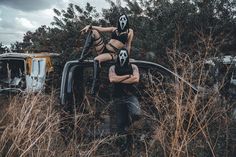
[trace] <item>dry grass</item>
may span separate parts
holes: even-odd
[[[231,146],[232,142],[230,139],[229,127],[231,123],[230,112],[233,105],[221,97],[218,90],[206,86],[207,75],[204,73],[202,61],[193,63],[188,56],[179,56],[175,54],[169,57],[172,61],[173,69],[186,80],[196,85],[203,87],[207,87],[207,91],[200,91],[196,93],[181,80],[177,80],[170,82],[157,82],[146,86],[143,92],[143,96],[140,98],[143,112],[143,119],[140,123],[138,128],[134,128],[131,133],[133,140],[133,145],[131,149],[132,156],[139,156],[154,157],[158,156],[173,157],[181,157],[230,156]],[[13,97],[1,118],[1,127],[4,128],[1,133],[0,146],[0,156],[6,156],[10,157],[21,156],[35,156],[39,157],[50,156],[60,156],[64,157],[69,156],[122,156],[119,152],[117,141],[119,137],[118,135],[96,135],[95,130],[101,126],[101,120],[95,118],[95,112],[89,99],[85,99],[84,107],[74,111],[71,115],[62,111],[58,105],[56,94],[53,92],[49,95],[41,94],[23,95],[21,94]],[[106,107],[102,113],[110,111]]]
[[[93,110],[89,110],[87,114],[80,113],[76,111],[71,115],[61,110],[58,104],[55,93],[52,92],[51,95],[46,95],[41,93],[25,95],[20,94],[13,97],[9,104],[5,105],[5,113],[2,113],[1,126],[2,129],[0,143],[0,156],[12,157],[19,156],[35,156],[39,157],[52,156],[60,157],[73,156],[94,156],[100,147],[102,145],[106,145],[106,148],[112,148],[117,149],[112,145],[113,141],[119,136],[114,136],[110,135],[105,137],[99,136],[90,136],[93,134],[93,130],[88,131],[97,127],[98,120],[94,120]],[[105,149],[100,151],[100,153],[109,156],[116,153],[112,152],[109,152]],[[81,136],[82,133],[85,136]]]
[[[47,96],[45,96],[40,93],[36,95],[23,95],[21,94],[14,97],[7,108],[6,117],[2,120],[6,121],[5,126],[5,130],[1,134],[0,148],[1,150],[2,156],[26,156],[30,155],[35,154],[35,156],[49,156],[49,154],[54,154],[57,142],[60,136],[58,136],[59,132],[59,125],[60,121],[59,114],[55,109],[55,100],[53,96],[54,94]]]
[[[204,74],[203,59],[199,59],[199,62],[192,63],[187,55],[178,55],[174,52],[170,58],[172,61],[173,69],[186,80],[200,87],[204,87],[206,89],[195,93],[191,88],[186,86],[183,81],[177,79],[175,83],[169,84],[171,91],[161,91],[158,83],[154,88],[148,88],[152,91],[146,91],[153,97],[153,101],[157,111],[160,113],[159,118],[156,123],[156,128],[154,133],[154,137],[158,145],[161,145],[163,156],[179,157],[186,156],[198,156],[202,157],[207,156],[229,156],[230,149],[229,144],[230,141],[229,136],[229,124],[231,123],[230,112],[233,106],[220,95],[219,90],[215,90],[213,86],[207,88],[206,81],[208,76]],[[149,114],[147,110],[147,117]]]

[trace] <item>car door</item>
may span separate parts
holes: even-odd
[[[46,59],[44,58],[33,58],[32,61],[32,70],[30,74],[31,75],[28,75],[26,79],[27,81],[27,91],[32,92],[37,92],[42,90],[43,89],[44,89],[45,80],[46,76]]]

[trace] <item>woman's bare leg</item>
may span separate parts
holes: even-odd
[[[97,54],[101,54],[101,53],[105,47],[105,45],[102,38],[101,37],[100,33],[96,30],[92,30],[93,34],[92,33],[94,40],[94,46],[97,53]]]
[[[107,61],[113,60],[115,56],[116,55],[109,53],[105,53],[101,54],[95,57],[94,60],[98,60],[100,64],[101,63]],[[112,54],[113,56],[114,57],[111,56]]]
[[[101,37],[100,33],[96,30],[93,30],[93,37],[95,41],[94,44],[95,49],[98,55],[94,59],[93,78],[91,93],[94,97],[96,94],[96,92],[98,88],[97,83],[98,78],[99,80],[100,63],[114,59],[112,58],[114,57],[110,56],[114,54],[104,53],[102,54],[103,49],[104,51],[105,45],[102,38]]]

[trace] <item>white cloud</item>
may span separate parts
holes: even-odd
[[[22,12],[20,16],[21,17],[23,17],[27,19],[31,22],[34,27],[32,28],[36,28],[42,26],[40,25],[45,25],[49,26],[50,24],[53,20],[54,13],[52,9],[51,7],[51,9],[47,9],[33,12],[31,14],[25,13],[27,12]],[[30,28],[31,30],[33,29],[31,28]]]
[[[23,26],[24,27],[28,29],[32,29],[36,27],[37,26],[33,25],[33,23],[29,20],[25,18],[21,17],[20,18],[18,17],[15,18],[16,22],[17,22]]]
[[[5,45],[9,45],[8,46],[12,43],[12,44],[17,41],[22,41],[24,34],[28,31],[33,31],[42,25],[47,25],[49,26],[53,19],[53,10],[51,9],[40,10],[32,12],[26,12],[0,5],[0,44],[1,42]]]
[[[50,3],[46,0],[33,1],[31,0],[0,0],[0,42],[7,45],[16,41],[22,41],[24,33],[28,31],[33,31],[42,25],[50,26],[50,23],[53,22],[53,16],[55,15],[52,8],[56,8],[59,10],[63,9],[66,10],[69,3],[75,4],[83,8],[84,8],[87,2],[96,8],[98,12],[101,12],[101,8],[108,8],[110,4],[103,0],[79,0],[81,1],[75,0],[51,0]],[[26,7],[25,2],[30,2]]]
[[[69,3],[69,0],[62,0],[63,3]]]
[[[54,13],[52,9],[44,9],[46,10],[42,10],[41,12],[43,16],[50,16],[50,17],[54,15]]]
[[[9,6],[7,7],[18,9],[16,10],[21,10],[25,12],[32,12],[38,10],[46,9],[51,7],[54,4],[58,2],[58,0],[0,0],[0,5],[5,6]]]

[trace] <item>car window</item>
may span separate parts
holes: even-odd
[[[46,64],[45,59],[33,59],[32,68],[32,76],[36,76],[43,77],[45,74],[45,70]]]
[[[39,70],[38,68],[39,71],[40,72],[38,72],[40,77],[46,76],[45,75],[45,70],[46,64],[45,60],[41,59],[43,60],[39,60],[38,63]]]
[[[33,59],[32,66],[32,76],[38,76],[39,67],[38,63],[39,65],[38,60],[34,59]]]

